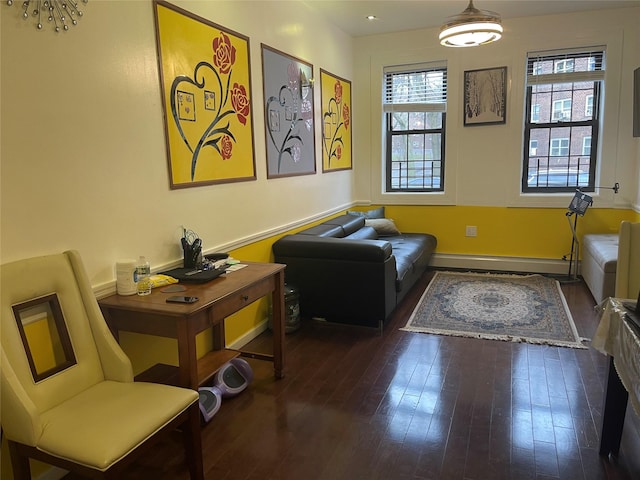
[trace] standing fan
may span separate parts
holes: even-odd
[[[593,203],[592,197],[578,190],[577,190],[568,208],[566,215],[572,234],[572,241],[569,261],[568,280],[573,281],[578,281],[578,276],[579,243],[577,235],[577,224],[578,216],[584,216],[587,210]],[[573,224],[571,218],[573,215]]]
[[[568,220],[569,225],[572,232],[572,242],[569,262],[568,281],[578,281],[578,276],[579,248],[579,243],[577,235],[577,222],[578,216],[584,216],[589,206],[593,205],[593,198],[577,189],[575,194],[568,207],[568,212],[565,214]],[[619,192],[620,186],[616,181],[613,187],[608,187],[596,186],[595,189],[612,189],[615,195]],[[573,223],[570,221],[573,215]],[[566,255],[562,258],[566,261]]]

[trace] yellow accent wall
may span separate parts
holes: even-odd
[[[432,233],[438,238],[437,253],[465,255],[507,256],[551,259],[560,259],[569,252],[571,243],[571,232],[564,209],[454,206],[385,206],[386,218],[393,218],[400,231]],[[578,234],[591,233],[617,233],[621,221],[640,221],[640,215],[631,210],[613,209],[589,209],[584,217],[578,218]],[[226,327],[227,344],[232,343],[266,319],[268,304],[267,300],[262,300],[229,318]],[[247,261],[273,261],[272,244],[284,233],[249,245],[231,252],[234,258]],[[465,237],[466,225],[477,227],[478,237]],[[210,340],[203,336],[199,345],[199,355],[204,353]],[[305,227],[299,227],[289,233],[294,233]],[[356,209],[365,210],[376,206]],[[309,223],[309,226],[320,222]]]
[[[508,256],[551,259],[559,259],[568,252],[571,242],[571,231],[566,215],[567,209],[458,206],[387,206],[385,210],[387,218],[393,218],[401,232],[426,232],[434,234],[438,239],[437,253],[471,255]],[[617,209],[592,209],[588,210],[584,217],[578,217],[577,231],[580,238],[584,233],[617,233],[621,220],[636,221],[639,215],[631,210]],[[466,226],[477,226],[477,237],[465,237]]]

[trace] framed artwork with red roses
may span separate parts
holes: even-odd
[[[252,101],[249,38],[161,0],[154,0],[154,8],[158,56],[170,181],[170,188],[175,189],[223,183],[256,180]]]
[[[351,81],[339,77],[321,68],[320,73],[322,116],[322,172],[330,172],[334,171],[352,169],[352,121]]]

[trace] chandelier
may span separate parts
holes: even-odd
[[[467,8],[461,13],[448,18],[446,22],[441,28],[439,38],[441,45],[449,47],[472,47],[487,44],[498,40],[501,38],[503,30],[500,15],[494,12],[476,9],[473,4],[473,0],[470,0]]]
[[[65,31],[69,31],[69,25],[77,25],[79,19],[83,14],[75,0],[24,0],[21,5],[23,11],[22,16],[25,20],[33,17],[35,25],[38,30],[42,30],[44,26],[44,21],[48,22],[52,25],[55,32]],[[11,7],[14,3],[14,0],[6,0],[6,4]],[[88,0],[81,0],[83,4],[87,4]]]

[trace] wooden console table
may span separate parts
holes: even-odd
[[[284,338],[285,334],[284,299],[284,273],[285,265],[269,263],[246,263],[246,267],[223,275],[207,283],[197,284],[183,283],[187,291],[175,293],[163,293],[161,288],[154,289],[150,295],[144,296],[133,295],[129,296],[112,295],[98,301],[109,327],[115,338],[119,341],[119,330],[177,339],[179,366],[158,365],[136,377],[139,380],[157,381],[196,389],[210,380],[217,370],[232,358],[242,354],[274,362],[274,374],[277,379],[284,377]],[[260,354],[226,349],[224,328],[225,318],[264,296],[272,295],[273,335],[273,355]],[[196,335],[209,328],[213,328],[213,349],[199,360],[196,354]],[[192,304],[167,303],[166,298],[173,295],[197,296],[199,300]],[[171,380],[164,379],[168,370],[173,370],[175,377]]]
[[[592,342],[592,346],[602,353],[609,355],[609,368],[605,396],[601,440],[599,454],[607,456],[611,454],[617,456],[619,452],[627,405],[629,398],[636,413],[640,414],[640,364],[638,360],[640,356],[640,337],[638,333],[625,317],[621,299],[609,298],[598,307],[602,309],[600,322]]]

